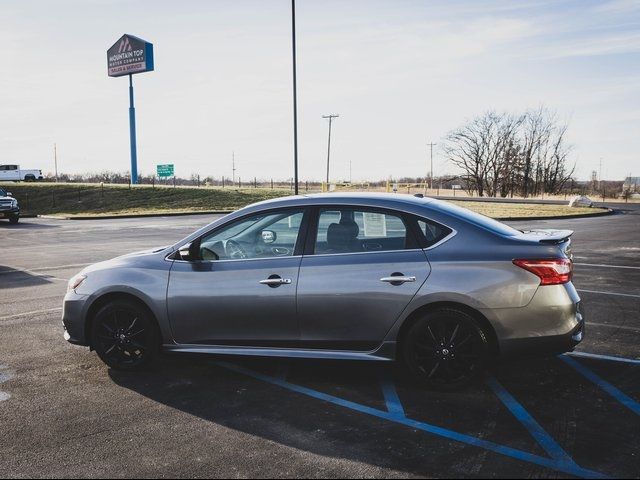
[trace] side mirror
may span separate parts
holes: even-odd
[[[262,239],[265,244],[271,244],[275,242],[277,238],[277,236],[275,232],[270,230],[263,230],[261,233]]]
[[[6,192],[7,197],[13,197],[13,194],[10,192]]]
[[[185,261],[193,261],[197,259],[197,254],[198,242],[194,242],[182,246],[178,251],[177,259]]]

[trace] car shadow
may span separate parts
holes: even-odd
[[[18,224],[12,224],[7,220],[0,218],[0,228],[4,228],[14,230],[32,230],[51,229],[60,228],[60,226],[56,225],[38,223],[30,222],[29,219],[21,218]]]
[[[0,265],[0,289],[6,289],[39,286],[51,283],[53,283],[55,277],[52,277],[45,274],[35,274],[22,270],[17,270],[8,266]]]
[[[523,451],[545,456],[533,437],[484,382],[457,392],[427,391],[416,386],[394,367],[366,362],[338,362],[328,361],[165,356],[157,367],[143,375],[110,370],[109,375],[116,384],[160,403],[210,422],[290,447],[326,457],[341,458],[421,476],[451,473],[452,453],[471,448],[467,455],[476,456],[479,450],[415,429],[354,410],[349,404],[386,412],[389,406],[385,400],[382,384],[391,380],[406,417],[456,432],[476,436]],[[577,462],[596,469],[625,437],[631,450],[640,447],[634,428],[622,428],[618,425],[629,425],[625,412],[614,408],[600,396],[589,394],[588,382],[557,358],[515,360],[496,367],[493,374],[505,384],[540,423],[554,433],[558,442],[577,444],[583,449],[575,453]],[[484,458],[478,474],[496,472],[501,476],[539,475],[546,470],[498,455]],[[285,380],[289,384],[344,400],[344,405],[323,401],[269,380]],[[580,439],[575,439],[566,426],[584,420],[590,420],[580,427]],[[610,438],[612,448],[595,448],[596,440]],[[256,372],[260,378],[244,375],[242,371]],[[580,402],[581,411],[566,409]],[[629,380],[632,386],[639,384],[637,375]],[[619,462],[605,467],[614,472]],[[598,417],[589,418],[591,409]],[[616,455],[628,454],[617,449]],[[620,469],[620,475],[631,472]]]

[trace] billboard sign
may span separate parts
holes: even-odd
[[[158,177],[170,177],[174,175],[174,165],[172,164],[167,164],[163,165],[157,165],[157,173]]]
[[[125,34],[110,48],[107,51],[108,76],[114,77],[145,72],[154,70],[153,49],[153,45],[140,38],[131,35]]]

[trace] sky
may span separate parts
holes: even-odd
[[[360,181],[428,175],[429,143],[434,142],[434,176],[458,173],[440,150],[445,134],[488,110],[519,112],[545,105],[569,125],[568,136],[578,179],[586,179],[602,165],[602,179],[616,180],[640,175],[640,0],[466,0],[297,0],[299,179],[320,180],[325,177],[328,123],[322,115],[339,114],[332,127],[331,179]],[[232,176],[232,155],[235,151],[236,175],[244,179],[289,179],[293,174],[291,21],[290,0],[12,0],[0,1],[0,162],[53,171],[53,144],[57,144],[59,171],[68,173],[129,171],[128,78],[109,78],[106,69],[106,50],[126,32],[154,43],[155,71],[134,75],[139,172],[150,175],[157,164],[174,163],[177,176]]]

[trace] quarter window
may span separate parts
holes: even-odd
[[[408,232],[402,217],[385,211],[371,210],[360,210],[356,208],[327,208],[320,211],[317,235],[315,245],[315,254],[350,253],[401,250],[408,247]]]
[[[432,246],[450,234],[452,231],[451,229],[435,222],[425,219],[418,219],[418,226],[421,232],[424,236],[426,240],[426,247]]]

